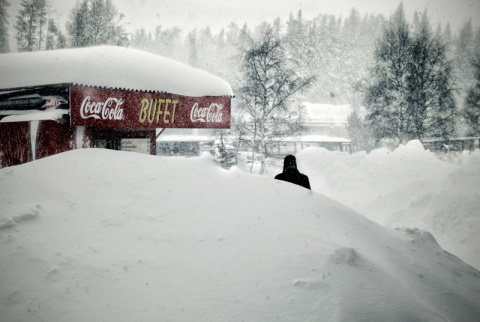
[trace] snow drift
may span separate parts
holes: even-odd
[[[318,193],[266,177],[245,174],[237,169],[227,171],[215,166],[208,154],[198,158],[165,158],[125,152],[91,149],[72,151],[14,167],[0,169],[0,223],[0,321],[374,321],[472,321],[480,316],[480,273],[440,247],[430,233],[417,229],[389,229],[372,222],[349,208]]]
[[[302,151],[297,155],[300,169],[310,176],[310,181],[313,189],[354,209],[377,223],[393,228],[400,227],[414,227],[430,231],[442,247],[480,270],[480,197],[480,150],[443,157],[450,158],[447,163],[431,152],[424,149],[420,141],[412,141],[393,151],[385,149],[377,149],[368,154],[364,153],[349,154],[329,151],[319,148],[310,148]]]

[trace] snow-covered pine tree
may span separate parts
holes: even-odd
[[[455,75],[457,79],[458,86],[460,90],[459,94],[459,98],[463,98],[466,92],[474,83],[474,74],[471,65],[472,60],[474,57],[474,52],[475,48],[474,43],[474,33],[471,19],[470,21],[469,19],[460,30],[458,37],[455,38],[454,43],[454,47]]]
[[[447,137],[453,133],[456,115],[456,106],[453,96],[452,65],[446,58],[446,49],[439,37],[435,37],[431,31],[426,14],[423,15],[417,32],[411,32],[404,16],[403,7],[401,3],[397,10],[386,27],[382,37],[376,46],[375,57],[375,65],[370,74],[370,83],[366,86],[365,104],[368,110],[366,120],[377,142],[386,139],[394,140],[397,144],[406,142],[413,139],[420,139],[428,137]]]
[[[386,26],[383,35],[376,45],[374,54],[375,60],[375,65],[371,70],[365,96],[365,105],[368,110],[366,118],[367,124],[377,142],[383,139],[393,139],[399,142],[403,142],[407,140],[406,133],[407,97],[407,73],[409,61],[410,49],[410,32],[404,15],[403,4],[400,5]]]
[[[170,28],[164,29],[160,25],[155,28],[155,30],[152,41],[152,51],[160,55],[167,57],[174,58],[180,61],[180,54],[185,51],[180,47],[181,41],[181,29],[177,27]]]
[[[98,45],[117,45],[119,46],[128,44],[128,39],[122,23],[123,14],[119,14],[115,6],[111,0],[83,0],[74,7],[71,12],[70,19],[67,23],[67,31],[69,40],[72,47],[84,47]]]
[[[16,18],[15,28],[17,32],[16,38],[18,50],[21,52],[26,51],[31,51],[40,50],[45,36],[44,33],[44,28],[46,27],[47,15],[47,4],[45,0],[22,0],[20,4],[21,8]]]
[[[468,92],[465,100],[465,104],[463,112],[463,116],[465,120],[467,125],[469,126],[468,135],[476,136],[480,136],[480,53],[473,62],[474,71],[475,75],[476,83]]]
[[[407,139],[420,139],[428,137],[440,137],[445,138],[454,133],[454,126],[457,115],[454,94],[454,86],[452,74],[453,66],[446,58],[446,47],[439,36],[433,34],[425,11],[422,16],[417,29],[412,35],[411,40],[407,81],[408,108],[407,113]]]
[[[8,53],[10,50],[9,41],[8,22],[8,18],[7,7],[11,5],[7,0],[0,0],[0,53]]]
[[[49,19],[48,24],[48,30],[46,42],[46,49],[48,50],[65,48],[67,44],[66,43],[66,36],[61,32],[63,31],[59,30],[54,20],[53,19]]]
[[[358,112],[354,110],[348,117],[346,127],[350,137],[352,146],[355,151],[361,151],[361,150],[369,152],[374,149],[374,141],[369,128],[365,124],[365,122]]]
[[[476,35],[475,33],[474,46],[474,55],[475,57],[480,56],[480,28],[477,28]]]
[[[191,66],[197,66],[198,62],[197,42],[196,31],[195,29],[188,34],[187,39],[187,43],[189,55],[188,62]]]
[[[154,52],[155,52],[153,44],[153,38],[151,32],[147,32],[144,28],[140,28],[135,31],[135,32],[130,34],[131,38],[130,39],[130,45],[134,48],[140,49],[145,51]]]

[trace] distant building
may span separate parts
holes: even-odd
[[[214,150],[215,144],[215,139],[213,136],[189,135],[177,135],[163,134],[158,137],[157,142],[157,155],[166,156],[176,156],[180,155],[185,156],[196,156],[206,151],[210,152],[210,151]]]
[[[350,105],[334,105],[324,104],[302,103],[306,113],[305,132],[303,135],[290,137],[270,144],[269,152],[273,155],[277,155],[294,154],[308,147],[321,147],[333,151],[352,152],[351,141],[348,137],[348,133],[346,127],[348,117],[352,111]]]
[[[336,151],[352,153],[351,146],[351,140],[339,137],[334,137],[318,135],[303,135],[296,137],[290,137],[276,142],[272,142],[269,146],[269,154],[274,155],[283,156],[287,154],[295,154],[300,151],[306,148],[311,147],[321,147],[331,151]]]
[[[348,132],[346,127],[348,118],[352,111],[350,105],[337,105],[323,104],[303,103],[307,117],[305,124],[307,130],[305,134],[310,135],[319,135],[325,137],[329,137],[348,138]]]
[[[349,105],[335,105],[304,103],[305,111],[307,115],[305,123],[306,130],[303,135],[289,137],[284,139],[279,139],[269,144],[268,151],[271,156],[283,157],[287,154],[294,154],[308,147],[322,147],[331,151],[338,151],[352,153],[351,140],[347,138],[348,134],[346,127],[348,117],[351,113],[351,109]],[[202,135],[197,128],[196,130],[175,130],[176,134],[172,134],[172,130],[168,130],[157,138],[157,155],[169,156],[182,155],[188,156],[197,155],[205,151],[211,151],[215,149],[217,145],[216,138],[208,131],[202,130]],[[242,141],[234,137],[229,137],[228,140],[233,147],[238,151],[248,151],[250,142]]]

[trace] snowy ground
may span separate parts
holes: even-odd
[[[312,189],[354,209],[373,221],[390,228],[409,227],[420,228],[431,232],[442,247],[480,270],[480,185],[480,150],[447,155],[437,155],[423,148],[420,142],[413,141],[393,151],[378,149],[369,154],[363,152],[352,154],[333,152],[319,148],[306,149],[297,154],[300,170],[309,176]],[[272,177],[282,170],[283,160],[269,158],[266,176]],[[250,165],[240,161],[239,167],[247,173],[250,169]],[[258,172],[259,164],[253,170]]]
[[[313,191],[275,180],[268,176],[250,175],[237,168],[224,170],[217,166],[208,154],[198,158],[180,158],[149,156],[134,153],[93,149],[72,151],[19,166],[0,169],[0,216],[0,321],[469,321],[480,317],[480,272],[441,248],[430,233],[416,228],[430,229],[445,248],[474,265],[479,243],[473,232],[478,231],[479,153],[462,157],[459,165],[442,162],[414,142],[393,152],[378,150],[370,154],[341,154],[319,149],[308,149],[297,155],[300,170],[310,176]],[[407,226],[411,228],[394,229],[372,222],[363,215],[388,226]],[[463,245],[464,254],[457,247]]]
[[[376,150],[369,154],[361,153],[351,155],[326,151],[321,149],[304,150],[298,156],[305,172],[311,175],[313,189],[352,208],[374,221],[391,228],[402,227],[413,227],[430,231],[443,248],[480,270],[480,150],[442,158],[448,161],[442,161],[430,151],[424,150],[420,142],[414,141],[392,152],[385,149]]]

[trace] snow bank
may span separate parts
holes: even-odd
[[[245,174],[237,169],[227,171],[216,166],[208,155],[197,158],[164,158],[133,153],[82,148],[15,167],[0,169],[0,201],[2,221],[12,223],[0,229],[0,310],[4,321],[355,321],[472,321],[480,315],[480,273],[454,256],[442,250],[430,233],[416,229],[391,230],[374,223],[350,209],[318,193],[266,177]],[[17,222],[11,218],[34,211],[37,215]],[[322,150],[309,150],[322,155]]]
[[[320,148],[311,148],[304,150],[297,155],[300,170],[309,175],[312,189],[351,207],[372,220],[388,227],[412,227],[424,229],[432,232],[442,246],[480,270],[480,205],[480,166],[480,149],[471,154],[467,152],[460,156],[455,164],[442,161],[430,151],[424,149],[419,141],[413,141],[391,152],[386,149],[375,150],[368,154],[363,153],[349,154],[328,151]]]

